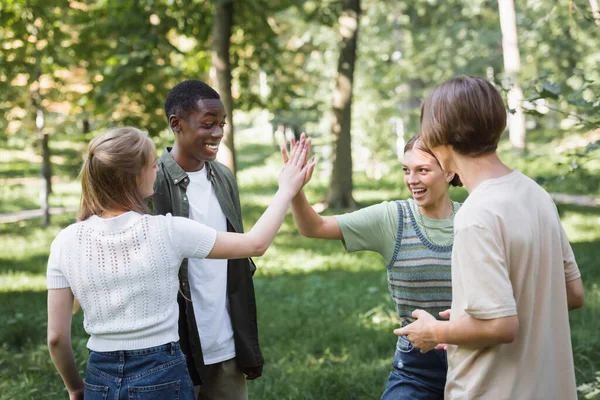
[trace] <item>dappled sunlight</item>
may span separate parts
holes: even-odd
[[[571,242],[600,241],[600,231],[598,228],[600,225],[600,210],[584,214],[576,212],[566,211],[561,219],[568,237]]]
[[[6,292],[27,291],[47,291],[46,282],[46,274],[33,274],[22,272],[11,272],[0,274],[0,293]]]

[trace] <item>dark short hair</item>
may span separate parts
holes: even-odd
[[[457,153],[468,156],[474,156],[491,153],[495,151],[501,136],[506,126],[507,115],[505,105],[499,92],[488,80],[478,77],[460,76],[451,79],[436,87],[425,100],[421,108],[421,137],[425,145],[430,148],[446,145],[451,145]]]
[[[203,81],[195,80],[185,80],[172,88],[167,96],[165,103],[165,112],[167,120],[168,120],[170,116],[175,114],[185,118],[187,118],[191,112],[197,110],[199,101],[205,99],[220,99],[219,94],[211,87]]]
[[[404,153],[410,150],[415,149],[424,152],[429,155],[430,155],[437,160],[433,152],[427,147],[425,145],[422,140],[420,135],[416,135],[411,138],[405,145],[404,149]],[[464,185],[460,179],[459,175],[455,173],[453,179],[449,182],[451,186],[457,187],[461,187]]]

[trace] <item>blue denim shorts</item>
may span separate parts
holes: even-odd
[[[386,388],[382,396],[381,400],[443,400],[447,369],[447,358],[445,350],[432,350],[423,354],[403,336],[402,336],[398,338],[392,371],[389,376]]]
[[[86,400],[163,400],[194,400],[193,385],[188,373],[185,357],[182,352],[178,343],[170,343],[164,345],[144,349],[125,351],[101,352],[90,351],[86,371],[84,396]]]

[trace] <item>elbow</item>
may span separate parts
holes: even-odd
[[[516,316],[512,317],[509,317],[509,320],[502,324],[497,331],[497,342],[500,344],[509,344],[515,341],[517,337],[519,326],[518,318]]]
[[[53,350],[63,346],[69,342],[69,340],[68,336],[63,335],[59,333],[53,332],[48,332],[47,344],[50,351],[52,352]]]
[[[582,289],[579,293],[575,294],[569,299],[568,304],[569,311],[577,309],[583,307],[584,303],[584,294]]]
[[[252,256],[256,257],[260,257],[264,255],[268,248],[268,245],[266,244],[258,244],[255,248]]]

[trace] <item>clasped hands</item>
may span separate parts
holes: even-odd
[[[414,322],[403,327],[394,330],[394,333],[399,336],[406,336],[407,340],[420,350],[422,354],[434,349],[447,349],[447,344],[439,344],[438,334],[443,325],[439,324],[445,324],[448,322],[436,320],[431,314],[426,311],[418,309],[412,312],[412,317],[416,319]],[[450,316],[450,310],[446,310],[439,313],[440,317],[448,320]]]

